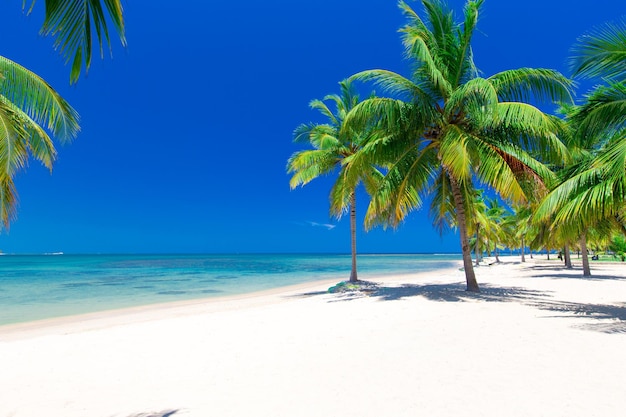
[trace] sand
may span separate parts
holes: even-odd
[[[89,417],[172,416],[326,416],[623,416],[626,408],[626,264],[592,264],[592,278],[583,280],[580,265],[568,271],[555,261],[547,262],[543,256],[521,264],[518,257],[506,258],[504,263],[475,269],[483,293],[475,295],[465,292],[463,272],[456,269],[435,273],[374,279],[381,286],[374,293],[330,294],[324,291],[335,282],[316,283],[252,295],[103,313],[0,328],[0,417],[38,416]]]

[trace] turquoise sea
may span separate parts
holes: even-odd
[[[238,254],[234,255],[6,255],[0,257],[0,325],[121,308],[167,302],[246,293],[289,285],[328,279],[348,280],[350,270],[350,255]],[[458,265],[461,255],[358,255],[359,279],[389,274],[399,274],[438,270]]]

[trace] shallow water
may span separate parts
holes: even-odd
[[[0,325],[77,314],[158,303],[246,293],[324,279],[348,280],[350,271],[350,255],[237,254],[232,255],[9,255],[0,257]],[[461,255],[358,255],[359,279],[388,274],[404,274],[449,268],[457,265]]]

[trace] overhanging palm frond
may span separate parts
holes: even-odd
[[[86,72],[90,69],[92,54],[92,42],[94,33],[102,57],[104,53],[104,45],[111,51],[111,44],[108,29],[108,21],[112,23],[121,41],[122,45],[126,45],[123,13],[121,0],[45,0],[45,19],[41,31],[44,36],[51,35],[56,38],[54,44],[55,49],[59,49],[67,64],[71,61],[70,83],[77,82],[84,62]],[[36,1],[32,0],[30,7],[31,11]],[[23,0],[24,7],[27,0]]]
[[[528,102],[534,100],[551,104],[555,102],[568,103],[573,103],[573,98],[572,89],[574,85],[572,81],[568,79],[558,72],[549,69],[521,68],[501,72],[490,77],[488,79],[493,85],[501,101],[509,101]]]
[[[608,23],[580,37],[572,50],[573,55],[570,60],[570,65],[575,77],[578,76],[587,78],[598,77],[619,81],[626,81],[626,19],[615,23]]]
[[[37,123],[42,124],[53,133],[53,135],[63,141],[73,139],[79,131],[78,114],[51,86],[40,77],[27,69],[8,59],[0,56],[0,94],[28,115]]]

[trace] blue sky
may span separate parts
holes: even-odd
[[[7,253],[63,252],[68,253],[349,252],[349,218],[338,221],[328,216],[328,194],[333,178],[322,178],[291,192],[285,168],[287,158],[302,147],[292,143],[292,131],[301,122],[322,121],[308,106],[309,101],[338,91],[338,81],[364,69],[383,68],[406,74],[408,70],[397,30],[405,23],[395,0],[237,1],[125,1],[128,47],[123,49],[114,38],[113,59],[95,60],[88,75],[69,87],[69,69],[52,47],[52,39],[38,36],[44,2],[40,0],[33,16],[22,15],[19,1],[3,2],[0,53],[37,73],[55,87],[81,115],[82,132],[71,145],[58,146],[59,157],[52,175],[35,161],[16,178],[20,201],[17,221],[0,235],[0,250]],[[473,43],[476,65],[486,75],[517,67],[545,67],[567,72],[566,58],[577,37],[594,27],[626,15],[626,4],[617,0],[597,0],[591,3],[560,0],[485,1]],[[457,234],[439,235],[432,227],[427,210],[415,211],[398,230],[359,232],[358,251],[371,253],[408,252],[459,252]],[[448,3],[461,15],[464,1],[454,0]],[[366,207],[366,196],[359,193],[361,215]],[[420,13],[420,2],[408,2]]]

